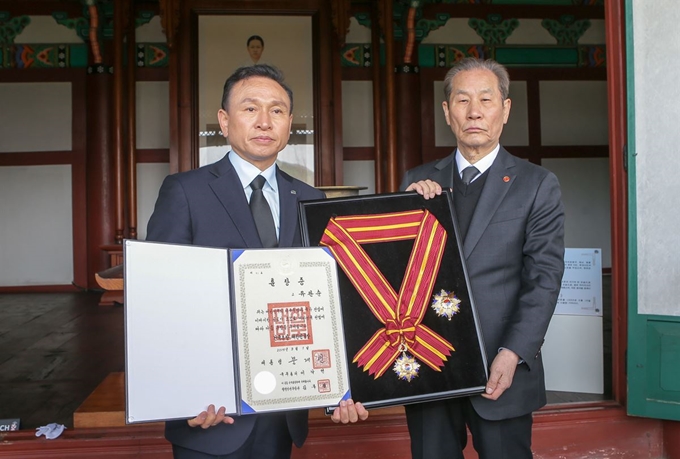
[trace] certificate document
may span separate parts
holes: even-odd
[[[235,415],[330,406],[350,396],[335,260],[327,250],[319,248],[228,249],[126,240],[124,244],[126,364],[126,420],[131,423],[194,417],[210,405],[225,406],[228,414]],[[210,377],[196,378],[207,373]]]
[[[260,250],[232,251],[235,307],[242,406],[244,410],[265,411],[283,410],[303,406],[337,404],[349,390],[347,379],[346,363],[335,261],[329,253],[323,250]]]

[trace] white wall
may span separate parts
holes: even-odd
[[[370,147],[374,146],[373,118],[373,93],[371,81],[342,81],[342,108],[343,146],[348,147]]]
[[[169,148],[169,84],[165,81],[155,81],[151,82],[136,82],[136,147],[139,149],[164,149]]]
[[[169,100],[169,91],[168,82],[138,82],[136,86],[136,129],[137,133],[136,144],[138,149],[162,149],[169,148],[169,124],[168,120]],[[137,230],[139,239],[145,239],[148,221],[151,215],[162,181],[169,173],[169,163],[138,163],[137,168]]]
[[[436,30],[429,33],[422,42],[424,44],[484,44],[483,40],[473,29],[469,27],[467,18],[451,18],[443,26]]]
[[[166,38],[162,26],[160,16],[154,16],[149,22],[136,28],[135,33],[137,43],[166,43]]]
[[[543,159],[542,165],[556,174],[560,182],[565,210],[565,246],[573,248],[602,248],[602,268],[611,268],[611,220],[609,186],[609,158],[560,158],[558,159]]]
[[[639,314],[652,314],[680,316],[678,301],[680,294],[680,215],[677,210],[680,193],[680,182],[677,178],[677,172],[680,167],[680,157],[677,153],[677,146],[680,142],[680,130],[677,125],[680,118],[680,89],[677,78],[680,62],[672,57],[680,53],[677,25],[680,20],[680,9],[676,0],[658,0],[654,2],[632,2],[634,49],[634,98],[635,142],[633,149],[636,172],[637,219],[638,309]]]
[[[65,44],[78,44],[83,42],[74,29],[70,29],[57,23],[55,19],[51,16],[30,16],[30,22],[15,39],[13,43],[20,44],[44,44],[48,43]]]
[[[0,153],[17,152],[60,151],[70,151],[72,122],[71,111],[71,84],[67,82],[56,82],[54,83],[0,83],[0,98],[2,105],[0,112]]]
[[[359,194],[375,194],[375,161],[371,160],[361,161],[344,161],[343,163],[344,185],[351,186],[357,186],[366,187],[365,191],[360,189]]]
[[[73,282],[73,250],[71,174],[70,165],[53,165],[51,166],[10,166],[0,167],[0,255],[0,286],[53,285],[69,284]]]
[[[137,165],[137,178],[138,182],[137,191],[137,197],[138,239],[142,240],[146,239],[146,232],[149,219],[153,211],[160,187],[164,178],[169,174],[169,163],[142,163]]]
[[[74,278],[73,265],[72,195],[71,169],[69,165],[47,165],[43,166],[0,166],[0,286],[49,285],[71,284]],[[2,105],[0,112],[0,154],[9,155],[24,152],[70,151],[72,147],[71,106],[71,83],[0,83],[0,98]]]
[[[541,125],[541,137],[543,145],[608,145],[608,119],[606,81],[541,81],[539,85],[540,97]]]
[[[371,29],[360,24],[355,17],[350,17],[350,23],[349,30],[345,38],[346,43],[371,43]]]

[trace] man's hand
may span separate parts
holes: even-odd
[[[428,179],[412,183],[407,187],[405,191],[415,191],[426,199],[430,199],[442,193],[442,187],[438,183]]]
[[[197,427],[199,426],[204,429],[214,426],[220,423],[233,424],[234,420],[233,418],[225,415],[226,408],[221,406],[217,412],[215,410],[215,406],[211,404],[208,408],[208,410],[202,412],[196,417],[187,421],[188,425],[192,427]]]
[[[360,420],[366,420],[370,414],[367,411],[360,402],[354,403],[351,398],[347,400],[340,401],[340,406],[333,411],[331,418],[334,423],[341,423],[345,424],[350,423],[354,423]]]
[[[482,394],[482,397],[493,400],[497,400],[503,393],[506,390],[511,386],[518,363],[520,359],[518,355],[509,349],[502,349],[493,360],[490,371],[489,379],[487,383],[485,393]]]

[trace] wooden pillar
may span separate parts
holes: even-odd
[[[325,27],[314,26],[312,40],[318,44],[314,59],[319,61],[318,70],[314,72],[314,85],[319,88],[323,80],[332,81],[332,97],[322,96],[323,92],[319,91],[315,94],[315,111],[319,111],[326,116],[315,117],[314,128],[316,133],[329,132],[333,135],[315,135],[315,182],[317,186],[334,185],[342,185],[344,181],[343,161],[344,161],[342,130],[342,74],[341,61],[339,52],[345,44],[345,40],[349,29],[351,0],[331,0],[330,5],[330,11],[322,8],[319,18],[322,25],[331,21],[335,33],[330,36],[325,31]],[[319,58],[324,49],[331,49],[334,57],[330,63]],[[328,161],[328,155],[323,155],[323,151],[333,151],[332,160]],[[324,19],[330,12],[330,21]],[[324,44],[330,42],[330,47]]]
[[[395,89],[399,96],[396,101],[397,122],[399,126],[397,140],[398,173],[401,178],[407,170],[422,164],[421,118],[427,118],[427,114],[421,114],[421,105],[420,77],[418,61],[415,21],[417,6],[410,4],[405,25],[406,31],[402,56],[400,62],[395,69]]]
[[[383,107],[382,102],[383,98],[380,55],[380,24],[384,22],[380,20],[382,10],[380,6],[380,2],[377,1],[372,4],[371,17],[372,24],[371,33],[372,65],[373,118],[374,146],[374,153],[375,167],[374,171],[375,183],[375,193],[381,193],[385,191],[385,182],[384,178],[385,160],[383,141],[382,134],[383,136]]]
[[[128,220],[128,238],[137,240],[137,170],[136,147],[136,76],[136,34],[134,16],[134,1],[128,0],[128,24],[126,37],[127,41],[127,50],[126,54],[127,60],[127,71],[126,75],[127,85],[127,146],[126,150],[127,168],[127,187],[126,191],[127,198]]]
[[[115,207],[115,233],[114,240],[116,244],[121,244],[124,236],[124,201],[123,197],[124,187],[124,169],[123,165],[124,147],[124,122],[123,118],[124,100],[124,89],[125,75],[123,67],[123,52],[125,3],[117,0],[114,4],[114,29],[113,60],[114,64],[113,101],[114,116],[113,121],[113,142],[114,165],[113,172]]]
[[[177,41],[180,13],[180,0],[159,0],[161,23],[166,37],[169,50],[168,62],[169,68],[169,121],[170,127],[169,131],[170,137],[169,153],[170,173],[174,173],[190,169],[190,149],[182,153],[180,133],[180,111],[179,107],[180,87],[180,68],[178,59],[179,47]]]
[[[113,174],[113,141],[110,128],[112,121],[112,106],[111,101],[112,79],[105,64],[95,64],[89,68],[86,84],[86,104],[87,116],[86,120],[87,139],[86,160],[87,218],[87,288],[97,288],[95,273],[108,268],[108,255],[101,250],[102,246],[111,242],[114,232],[115,210]]]
[[[395,99],[396,99],[395,89],[394,66],[394,40],[393,7],[392,0],[386,0],[384,9],[385,25],[384,32],[385,40],[386,99],[387,137],[386,141],[387,155],[387,161],[386,170],[387,174],[386,181],[387,188],[385,191],[392,192],[398,190],[400,177],[398,177],[397,138],[397,120]]]
[[[97,288],[95,273],[108,268],[108,256],[101,250],[101,246],[110,242],[114,227],[114,194],[112,169],[111,100],[112,78],[102,56],[98,35],[99,19],[97,6],[93,4],[88,6],[90,18],[89,40],[90,50],[88,72],[86,83],[86,131],[87,135],[86,148],[86,191],[87,237],[86,246],[87,268],[87,288]]]
[[[421,120],[422,116],[421,111],[420,78],[419,70],[417,65],[403,63],[396,66],[395,79],[395,91],[399,96],[396,100],[396,121],[398,125],[396,146],[397,150],[397,173],[400,181],[407,170],[422,164]]]

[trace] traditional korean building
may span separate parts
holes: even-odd
[[[680,144],[677,29],[680,7],[674,0],[35,0],[0,0],[0,294],[23,292],[71,292],[100,288],[110,269],[121,264],[123,239],[143,239],[160,185],[166,174],[192,169],[221,158],[229,150],[216,119],[225,78],[236,68],[253,62],[246,45],[250,36],[259,35],[264,46],[259,62],[281,67],[295,94],[293,133],[278,163],[284,171],[331,192],[342,186],[362,195],[397,191],[403,173],[411,167],[449,155],[456,142],[442,116],[443,80],[448,68],[465,56],[492,58],[509,67],[513,110],[500,142],[512,153],[554,171],[560,181],[566,210],[566,246],[596,257],[596,281],[590,284],[586,307],[566,301],[552,320],[544,350],[549,404],[534,416],[534,452],[538,458],[680,458],[680,234],[677,230],[680,162],[673,149]],[[160,425],[130,426],[105,420],[93,427],[75,425],[53,443],[36,440],[33,431],[0,434],[0,457],[172,457]],[[333,425],[319,412],[312,410],[308,443],[292,455],[297,459],[326,457],[409,458],[409,439],[402,407],[376,410],[366,422],[343,428]],[[102,298],[102,306],[123,300],[115,290]],[[2,342],[4,330],[0,325],[0,374],[4,371]],[[0,419],[15,417],[0,404]]]

